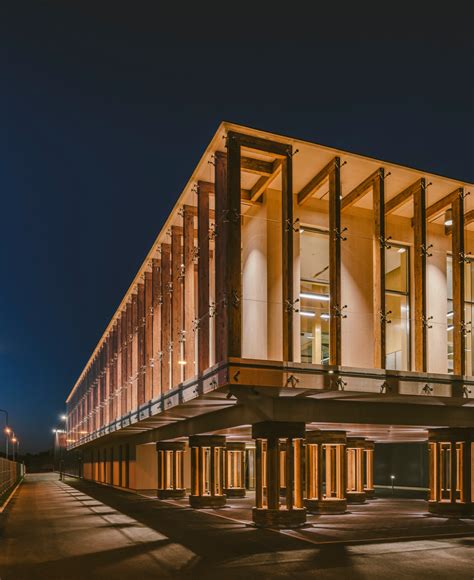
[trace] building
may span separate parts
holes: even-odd
[[[159,497],[181,497],[188,493],[192,507],[224,506],[227,496],[243,496],[247,489],[255,489],[254,522],[261,526],[294,526],[305,522],[306,511],[344,511],[347,501],[362,502],[373,493],[373,442],[429,441],[430,511],[449,515],[472,514],[474,425],[473,358],[471,323],[474,304],[474,260],[467,250],[474,249],[474,205],[467,183],[311,143],[222,122],[203,155],[149,253],[67,399],[69,449],[82,452],[82,477],[133,490],[156,490]]]

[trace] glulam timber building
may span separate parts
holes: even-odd
[[[374,443],[427,441],[429,449],[429,512],[463,516],[473,512],[474,381],[471,325],[474,303],[474,204],[468,183],[300,140],[223,122],[200,160],[136,276],[67,399],[67,440],[69,449],[82,453],[82,477],[133,491],[150,490],[160,498],[187,497],[194,508],[224,506],[228,498],[255,492],[254,521],[258,526],[294,526],[304,523],[307,512],[343,512],[348,502],[363,502],[373,494]]]

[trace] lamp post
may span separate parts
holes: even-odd
[[[390,476],[391,480],[392,496],[394,495],[394,487],[395,475],[392,475]]]
[[[8,411],[0,408],[0,412],[4,413],[6,417],[6,421],[5,428],[4,433],[5,431],[6,449],[6,459],[8,459],[8,444],[9,434],[11,431],[8,425],[9,425],[8,415]]]
[[[14,432],[11,440],[13,445],[12,446],[13,461],[15,461],[15,444],[18,444],[18,440],[15,435]],[[18,449],[17,450],[18,452]]]
[[[55,469],[59,467],[59,476],[61,481],[63,478],[63,470],[64,456],[62,447],[61,443],[61,439],[60,435],[64,433],[67,438],[67,415],[62,414],[59,415],[60,423],[52,430],[54,435],[54,463]],[[64,425],[64,429],[60,428],[62,422]]]

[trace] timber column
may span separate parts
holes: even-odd
[[[224,492],[227,497],[245,497],[246,491],[244,482],[245,466],[245,442],[229,442],[226,444],[225,455],[225,475]]]
[[[474,514],[473,494],[473,462],[474,428],[454,428],[452,429],[438,429],[429,431],[429,477],[430,483],[429,512],[437,515],[457,517],[469,516]]]
[[[158,442],[156,446],[158,457],[157,456],[158,474],[158,482],[157,497],[161,499],[180,498],[184,497],[186,492],[184,484],[184,458],[185,442]]]
[[[374,442],[370,441],[365,441],[364,458],[364,489],[367,499],[372,499],[375,495],[375,491],[373,481],[374,452],[375,446]]]
[[[305,505],[309,512],[338,514],[346,512],[347,505],[346,494],[346,460],[345,456],[346,450],[346,433],[341,431],[322,431],[316,430],[306,432],[306,494]]]
[[[189,497],[189,502],[192,508],[210,508],[223,507],[226,503],[226,496],[224,493],[224,451],[226,444],[226,440],[225,436],[207,435],[190,436],[189,443],[191,454],[191,494]]]
[[[346,452],[347,464],[346,495],[348,503],[365,503],[366,499],[366,495],[364,489],[364,454],[366,442],[364,438],[348,438]]]
[[[304,435],[305,423],[296,422],[276,422],[269,421],[252,425],[252,436],[256,441],[256,506],[252,511],[253,520],[257,527],[272,527],[285,528],[302,526],[306,521],[306,509],[303,505],[303,483],[304,477],[302,455],[302,446]],[[280,439],[286,439],[285,468],[286,496],[283,505],[280,500],[280,472],[281,468]]]

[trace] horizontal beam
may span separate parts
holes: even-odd
[[[368,193],[369,190],[373,187],[374,181],[380,174],[383,169],[379,168],[371,174],[348,194],[344,196],[341,202],[341,210],[347,209]]]
[[[229,131],[227,135],[227,139],[235,139],[242,148],[250,149],[272,154],[281,157],[285,157],[292,151],[292,145],[275,141],[233,131]]]
[[[300,191],[297,195],[298,200],[298,204],[302,204],[308,200],[320,186],[328,177],[330,173],[335,167],[336,158],[334,158],[313,177]]]
[[[471,210],[464,214],[464,226],[466,226],[474,221],[474,210]]]
[[[206,192],[210,195],[215,195],[215,190],[214,183],[203,181],[198,182],[199,189],[204,188]],[[241,204],[253,205],[254,202],[251,201],[250,190],[246,189],[241,189]]]
[[[272,181],[281,173],[282,167],[282,159],[278,159],[273,162],[272,173],[268,176],[263,176],[259,179],[257,181],[250,191],[250,202],[256,202],[269,186]]]
[[[252,158],[248,157],[241,157],[241,167],[242,171],[249,173],[265,176],[271,175],[273,168],[274,161],[266,161]]]
[[[422,180],[418,178],[418,180],[409,186],[390,200],[386,202],[385,207],[385,213],[389,214],[396,210],[408,202],[411,198],[421,187]]]
[[[453,202],[462,194],[464,188],[460,187],[442,198],[427,208],[426,213],[426,220],[433,220],[437,218],[446,208],[450,207]]]

